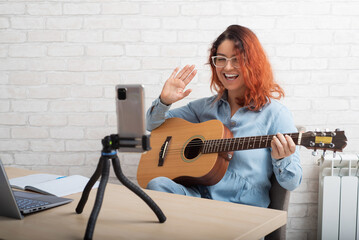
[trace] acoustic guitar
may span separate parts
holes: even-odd
[[[163,176],[171,179],[186,186],[194,184],[213,185],[217,183],[221,180],[225,173],[234,151],[266,148],[270,147],[273,135],[233,138],[233,133],[218,120],[212,120],[201,123],[191,123],[185,120],[178,118],[169,118],[161,126],[152,131],[150,140],[152,149],[142,154],[138,168],[137,175],[137,179],[140,186],[145,188],[150,180],[156,177]],[[335,151],[341,151],[346,145],[347,140],[344,131],[335,130],[321,132],[315,131],[311,131],[303,133],[285,133],[291,136],[296,145],[302,145],[309,149],[318,149]]]

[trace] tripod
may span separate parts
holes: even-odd
[[[94,206],[91,213],[87,226],[84,238],[86,240],[92,239],[93,234],[97,218],[102,205],[104,193],[109,176],[110,160],[112,160],[115,174],[121,183],[132,191],[142,199],[151,208],[158,218],[160,223],[166,222],[166,217],[156,203],[140,188],[129,180],[122,172],[116,149],[123,147],[129,148],[136,147],[141,143],[133,138],[120,138],[117,134],[113,134],[102,139],[102,143],[103,147],[97,168],[85,187],[76,209],[76,213],[81,214],[86,203],[90,192],[93,186],[101,175],[100,183],[98,188]],[[143,136],[141,145],[143,150],[149,150],[149,136]]]

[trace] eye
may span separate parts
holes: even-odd
[[[222,62],[226,62],[226,58],[222,57],[218,57],[216,58],[217,60],[216,61],[221,63]]]

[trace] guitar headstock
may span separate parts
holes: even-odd
[[[334,131],[310,131],[303,133],[302,134],[300,145],[304,146],[309,149],[312,149],[317,150],[317,149],[334,151],[334,152],[338,151],[340,152],[346,147],[347,143],[347,139],[344,132],[338,129]]]

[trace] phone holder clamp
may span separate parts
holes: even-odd
[[[129,138],[120,138],[118,134],[113,134],[102,139],[102,146],[103,146],[100,159],[96,169],[85,187],[76,209],[76,213],[81,214],[89,196],[90,191],[97,180],[101,177],[99,186],[98,188],[94,206],[91,213],[87,226],[84,239],[88,240],[92,238],[97,218],[101,208],[106,185],[109,177],[110,160],[112,160],[112,165],[113,165],[115,174],[121,183],[132,191],[142,199],[153,211],[156,215],[160,223],[166,222],[166,217],[156,203],[139,187],[133,183],[123,174],[117,154],[117,149],[124,148],[142,147],[144,151],[150,150],[149,136],[145,135],[141,139]]]

